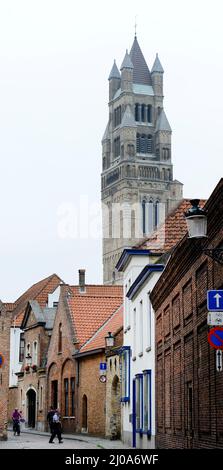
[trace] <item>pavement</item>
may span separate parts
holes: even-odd
[[[111,440],[87,435],[79,434],[62,434],[63,443],[59,444],[57,438],[54,439],[54,444],[50,444],[49,441],[50,433],[27,430],[22,430],[20,436],[14,436],[14,433],[11,431],[8,432],[8,441],[0,441],[0,449],[60,449],[106,449],[128,449],[129,447],[124,444],[119,440]]]

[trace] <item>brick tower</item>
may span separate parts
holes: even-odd
[[[163,107],[163,68],[157,54],[152,68],[150,72],[138,42],[136,35],[130,53],[126,52],[119,71],[115,60],[109,76],[109,120],[102,141],[102,170],[101,181],[102,197],[103,247],[103,275],[104,283],[121,283],[120,274],[115,270],[115,266],[124,248],[132,247],[155,229],[165,214],[174,208],[182,198],[182,184],[173,179],[173,169],[171,159],[171,129]]]

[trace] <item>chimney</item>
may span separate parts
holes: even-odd
[[[85,280],[85,269],[79,269],[79,292],[82,293],[86,291]]]

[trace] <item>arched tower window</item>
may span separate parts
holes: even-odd
[[[143,235],[147,234],[146,233],[146,202],[144,199],[142,202],[142,223]]]
[[[145,106],[146,105],[142,104],[141,109],[141,121],[144,122],[145,122],[146,119],[144,118],[146,118],[145,113]]]
[[[62,351],[62,323],[59,324],[58,333],[58,353],[61,353]]]
[[[148,216],[148,233],[150,234],[153,230],[154,226],[153,213],[153,202],[152,198],[150,198],[148,206],[148,212],[147,210]]]
[[[135,121],[139,122],[137,121],[139,121],[139,106],[137,102],[135,105]]]
[[[148,105],[147,110],[147,120],[150,124],[152,121],[152,109],[151,105]]]
[[[154,228],[157,228],[159,223],[159,200],[157,200],[154,205]]]
[[[152,135],[148,135],[147,138],[147,153],[152,153],[153,151],[152,139]]]

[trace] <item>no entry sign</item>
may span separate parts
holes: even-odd
[[[208,335],[208,341],[211,346],[215,349],[223,349],[223,328],[217,327],[211,329]]]

